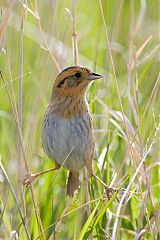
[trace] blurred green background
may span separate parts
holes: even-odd
[[[22,117],[22,140],[28,167],[30,172],[38,172],[53,167],[53,162],[47,158],[42,148],[41,139],[41,126],[43,115],[49,101],[53,84],[59,70],[74,64],[72,45],[73,21],[73,0],[8,1],[0,0],[0,70],[2,74],[0,81],[0,154],[1,158],[0,185],[0,239],[121,239],[160,239],[160,233],[159,182],[160,178],[159,165],[160,152],[159,147],[159,110],[160,96],[159,91],[160,71],[160,0],[154,0],[86,0],[76,0],[76,27],[79,58],[79,63],[103,75],[103,79],[96,81],[91,87],[87,94],[93,118],[96,140],[96,146],[94,158],[94,167],[96,174],[108,184],[112,181],[113,186],[119,188],[118,198],[121,202],[126,187],[130,190],[121,206],[115,199],[108,201],[105,196],[104,188],[92,179],[89,180],[89,191],[88,198],[90,202],[89,207],[84,206],[84,198],[86,191],[83,185],[83,178],[81,174],[81,187],[72,200],[65,197],[65,188],[67,176],[67,171],[62,169],[56,173],[49,173],[36,180],[31,189],[23,187],[20,180],[25,177],[26,171],[24,157],[21,151],[21,145],[18,139],[19,132],[16,125],[17,109],[22,94]],[[17,202],[16,204],[11,188],[13,188]],[[18,86],[22,75],[22,88]],[[141,169],[138,164],[142,164]]]

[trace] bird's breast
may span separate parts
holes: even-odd
[[[81,117],[73,117],[69,119],[63,118],[58,116],[52,112],[48,109],[46,112],[42,126],[42,141],[44,149],[49,157],[54,160],[61,165],[64,163],[64,166],[69,169],[74,171],[78,171],[83,168],[87,159],[92,157],[93,150],[94,146],[93,132],[91,124],[90,115],[88,112],[84,113]]]

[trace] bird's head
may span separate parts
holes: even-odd
[[[63,95],[67,96],[80,95],[84,95],[88,87],[91,83],[92,81],[103,77],[100,75],[89,70],[88,68],[79,66],[72,66],[63,70],[57,77],[54,84],[53,89],[53,93],[56,92],[58,92]]]

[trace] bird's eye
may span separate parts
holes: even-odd
[[[76,72],[75,75],[76,78],[80,78],[81,77],[81,73],[80,72]]]

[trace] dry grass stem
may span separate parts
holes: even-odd
[[[75,65],[79,65],[78,54],[78,49],[77,40],[76,25],[76,7],[75,0],[72,0],[72,13],[73,19],[72,17],[73,21],[73,26],[72,41],[72,45],[73,51],[74,63]]]

